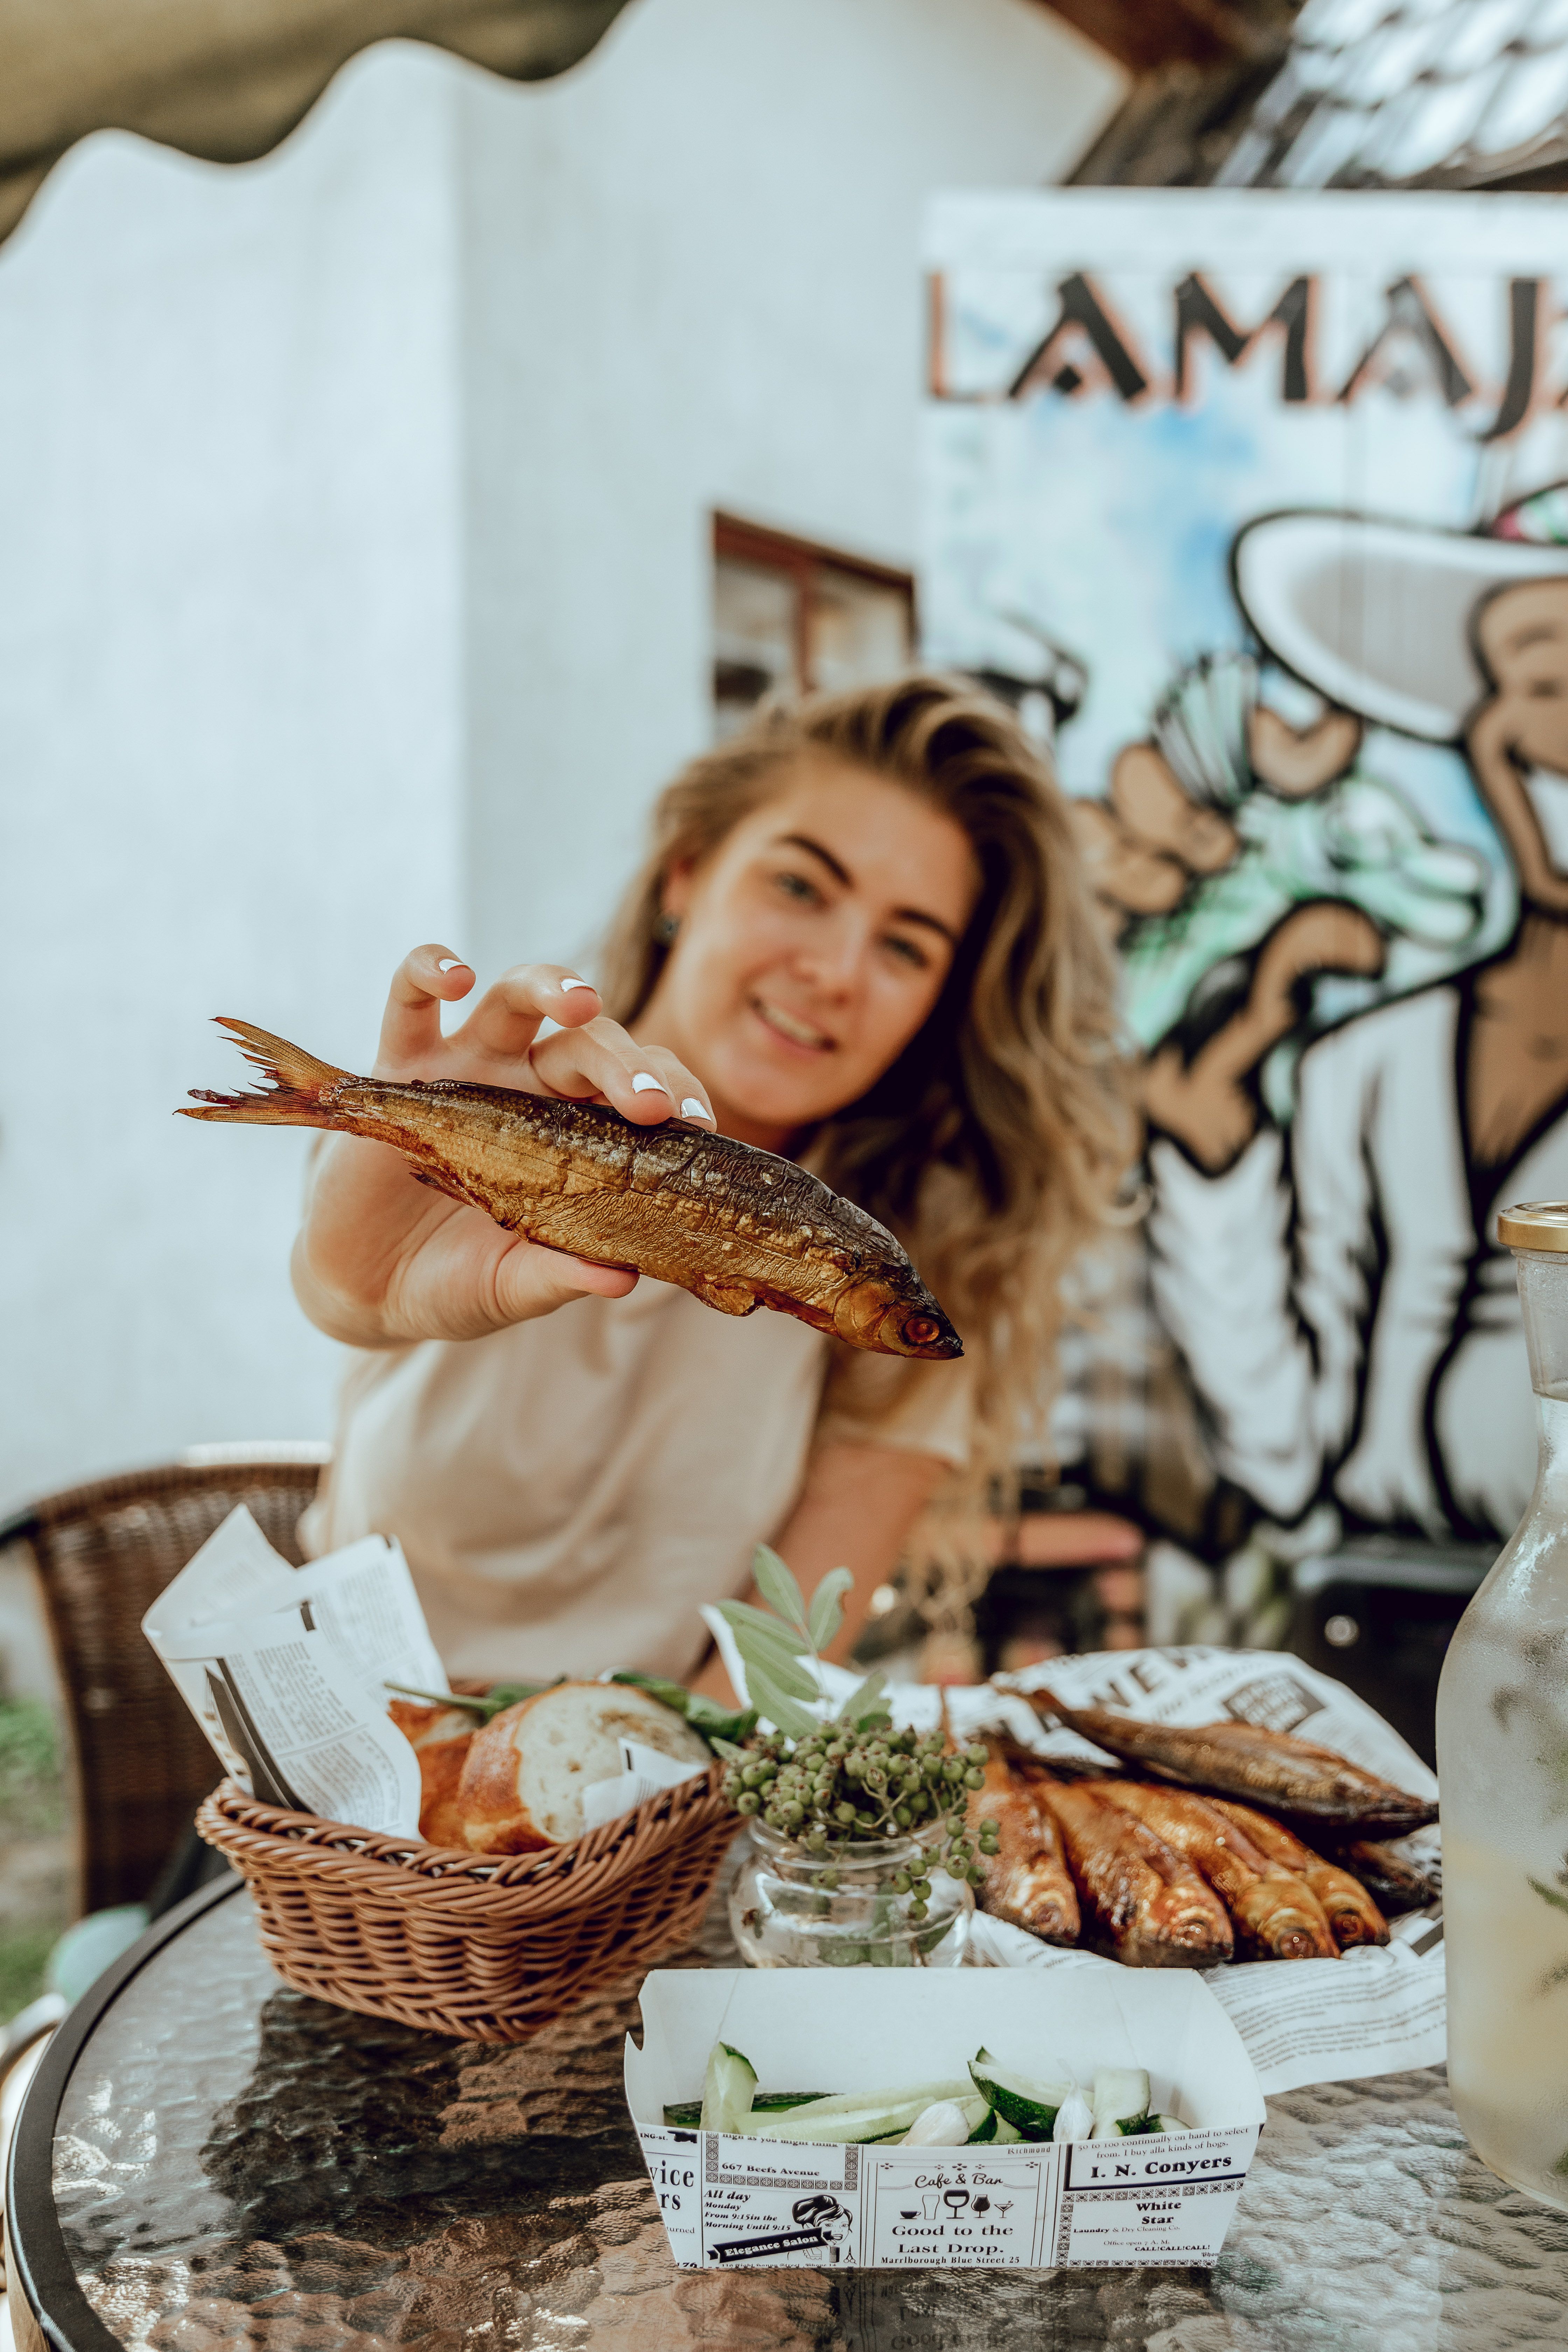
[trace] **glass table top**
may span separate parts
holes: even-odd
[[[1502,2185],[1468,2152],[1437,2069],[1276,2097],[1225,2252],[1215,2270],[697,2273],[674,2269],[621,2093],[622,2039],[636,2025],[638,1970],[524,2046],[459,2043],[346,2012],[282,1988],[260,1954],[247,1896],[241,1893],[203,1912],[135,1974],[93,2030],[63,2096],[55,2139],[55,2198],[79,2283],[114,2338],[145,2352],[193,2352],[241,2344],[277,2352],[378,2352],[381,2347],[655,2352],[689,2345],[769,2352],[1451,2352],[1568,2344],[1568,2220]],[[701,1942],[674,1965],[733,1964],[719,1908]]]

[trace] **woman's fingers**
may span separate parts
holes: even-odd
[[[607,1102],[628,1118],[645,1125],[679,1118],[710,1128],[714,1123],[711,1103],[703,1086],[675,1055],[661,1048],[639,1043],[616,1024],[602,1017],[574,1030],[559,1032],[535,1045],[530,1057],[534,1075],[548,1091],[560,1097]]]
[[[544,1020],[574,1031],[601,1015],[597,990],[568,968],[545,964],[514,966],[488,990],[459,1032],[463,1051],[498,1062],[517,1062],[526,1057]]]
[[[376,1074],[385,1076],[458,1074],[537,1088],[563,1098],[607,1103],[638,1124],[650,1125],[675,1118],[710,1128],[716,1124],[710,1099],[701,1083],[675,1055],[663,1048],[638,1043],[602,1013],[595,987],[566,967],[541,964],[514,967],[487,991],[457,1033],[443,1038],[440,1007],[470,993],[475,977],[471,968],[438,944],[413,950],[395,976],[384,1022]],[[539,1032],[547,1021],[555,1024],[552,1034],[540,1042]]]
[[[429,1059],[442,1045],[440,1003],[458,1001],[471,991],[476,980],[473,970],[447,948],[431,942],[413,950],[395,972],[384,1017],[375,1067],[376,1075],[389,1075]]]
[[[625,1296],[636,1286],[637,1274],[599,1265],[533,1244],[522,1244],[505,1254],[496,1270],[494,1291],[496,1310],[505,1323],[538,1317],[584,1295]]]

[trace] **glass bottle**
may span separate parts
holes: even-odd
[[[933,1869],[928,1914],[918,1921],[912,1915],[913,1895],[897,1890],[894,1880],[924,1856],[922,1843],[914,1836],[843,1842],[818,1857],[793,1839],[752,1819],[749,1850],[731,1892],[730,1922],[742,1959],[754,1967],[954,1966],[964,1962],[973,1903],[966,1885]]]
[[[1539,1426],[1537,1481],[1524,1517],[1466,1610],[1447,1654],[1436,1707],[1442,1838],[1449,2085],[1458,2120],[1476,2152],[1502,2179],[1551,2205],[1568,2210],[1568,1202],[1527,1202],[1500,1216],[1499,1236],[1514,1253]]]

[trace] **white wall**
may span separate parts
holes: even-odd
[[[205,1439],[326,1434],[337,1353],[297,1315],[284,1276],[305,1139],[173,1119],[188,1086],[225,1084],[244,1066],[205,1016],[234,1011],[362,1065],[391,966],[416,939],[445,936],[489,971],[519,954],[576,951],[604,916],[651,790],[708,732],[708,514],[715,505],[904,562],[915,545],[921,199],[942,184],[1046,180],[1089,139],[1119,91],[1114,71],[1030,0],[638,0],[595,58],[558,84],[516,89],[422,49],[384,48],[355,63],[278,157],[226,173],[116,136],[78,149],[0,257],[0,830],[9,1021],[0,1073],[0,1506]]]
[[[1117,68],[1032,0],[637,0],[591,60],[561,81],[521,89],[472,75],[463,80],[472,801],[476,843],[469,952],[489,970],[523,955],[583,955],[634,856],[650,793],[709,734],[710,515],[714,507],[912,567],[924,299],[918,248],[924,197],[943,186],[1036,184],[1056,177],[1088,142],[1124,87]]]
[[[327,1428],[337,1352],[300,1318],[283,1276],[305,1141],[296,1134],[199,1127],[170,1116],[191,1085],[226,1085],[245,1067],[207,1016],[237,1012],[346,1059],[365,1047],[391,963],[415,936],[460,923],[460,575],[456,471],[455,219],[447,86],[410,53],[384,58],[279,159],[228,173],[118,136],[97,139],[68,159],[0,262],[0,824],[8,1013],[0,1076],[0,1505],[206,1439],[312,1435]]]

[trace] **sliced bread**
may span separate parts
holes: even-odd
[[[564,1843],[584,1834],[582,1790],[622,1772],[619,1741],[627,1738],[674,1759],[705,1765],[712,1759],[706,1744],[675,1711],[634,1686],[565,1682],[498,1714],[472,1738],[462,1770],[456,1807],[467,1845],[479,1853],[519,1853]]]

